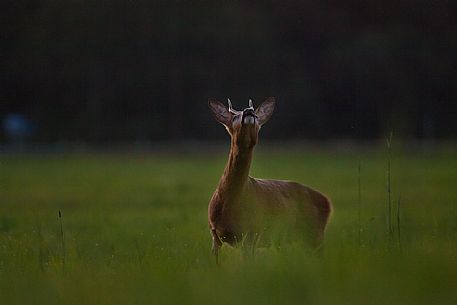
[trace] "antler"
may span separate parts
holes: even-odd
[[[253,103],[252,99],[249,99],[249,108],[250,108],[254,109],[253,104]]]
[[[230,98],[226,99],[228,100],[229,111],[232,111],[232,109],[233,111],[231,102]]]
[[[227,101],[228,99],[229,112],[233,114],[238,114],[239,112],[233,109],[232,106],[231,100],[228,98]]]

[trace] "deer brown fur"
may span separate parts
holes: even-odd
[[[217,187],[210,201],[208,209],[208,218],[212,239],[212,250],[217,260],[219,249],[224,241],[232,245],[243,239],[248,233],[252,236],[260,236],[276,225],[285,226],[296,232],[300,232],[315,247],[320,247],[323,241],[325,229],[332,209],[329,199],[320,192],[296,182],[277,180],[258,179],[250,177],[249,173],[254,147],[258,141],[258,133],[261,127],[270,117],[273,112],[276,100],[271,96],[263,102],[255,111],[250,100],[249,107],[242,111],[233,110],[229,99],[229,108],[214,99],[209,99],[208,103],[216,120],[225,126],[231,137],[231,147],[227,164]]]

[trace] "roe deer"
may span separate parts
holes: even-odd
[[[255,236],[263,234],[277,224],[283,225],[308,238],[313,247],[319,248],[323,241],[325,229],[332,209],[330,201],[326,196],[311,188],[295,182],[278,180],[256,179],[249,176],[249,172],[254,147],[258,141],[258,133],[262,125],[266,123],[272,114],[275,106],[275,98],[269,96],[255,111],[251,100],[249,100],[249,107],[241,111],[234,110],[228,98],[228,108],[217,100],[210,98],[208,104],[216,120],[224,125],[231,137],[231,147],[227,164],[217,187],[210,201],[208,209],[208,218],[210,230],[212,237],[212,251],[218,262],[218,253],[223,241],[232,245],[244,238],[248,234]]]

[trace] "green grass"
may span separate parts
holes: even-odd
[[[398,242],[396,215],[392,215],[394,234],[390,239],[388,229],[386,177],[386,152],[381,148],[375,152],[289,151],[270,153],[260,147],[255,155],[251,174],[256,177],[296,180],[319,189],[333,199],[334,213],[327,231],[324,257],[318,257],[294,243],[257,250],[254,256],[245,254],[238,248],[222,247],[221,266],[216,266],[210,251],[210,236],[207,225],[207,204],[225,164],[226,151],[212,155],[96,154],[40,155],[0,155],[0,304],[342,304],[457,304],[457,159],[454,154],[444,152],[422,153],[392,152],[392,211],[396,214],[398,199],[401,195],[401,251]],[[361,187],[360,224],[362,229],[359,243],[358,194],[358,163],[360,159]],[[60,219],[64,233],[64,244],[61,235]]]

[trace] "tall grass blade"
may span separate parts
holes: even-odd
[[[397,204],[397,216],[396,214],[397,222],[397,235],[399,246],[400,251],[402,251],[401,231],[401,218],[400,213],[401,201],[401,197],[399,197]]]
[[[359,159],[358,164],[358,202],[357,206],[358,214],[358,244],[360,247],[361,243],[361,230],[362,232],[361,223],[361,162]]]
[[[62,214],[60,210],[59,209],[58,216],[59,216],[61,241],[62,259],[62,266],[63,270],[65,268],[66,260],[65,240],[65,239],[63,227]]]
[[[387,140],[387,182],[388,204],[388,227],[389,237],[391,241],[393,237],[392,217],[392,213],[391,184],[391,146],[393,134],[392,130],[389,137]]]
[[[44,251],[43,240],[42,227],[40,222],[37,222],[36,226],[36,230],[38,235],[38,261],[41,273],[42,272],[44,272]]]

